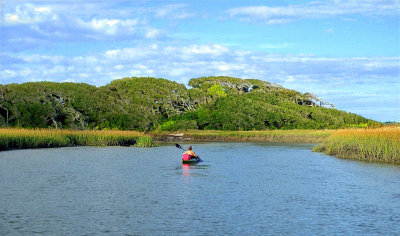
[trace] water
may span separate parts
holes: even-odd
[[[328,235],[336,234],[400,235],[400,167],[344,160],[311,152],[311,145],[282,145],[239,143],[212,143],[208,144],[193,144],[195,150],[205,161],[191,167],[179,163],[180,150],[171,144],[151,149],[115,147],[87,147],[12,151],[0,153],[0,235],[177,235]]]

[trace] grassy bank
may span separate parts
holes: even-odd
[[[143,147],[153,146],[154,143],[151,137],[146,136],[139,132],[125,131],[83,131],[61,130],[39,129],[0,129],[0,150],[36,148],[62,147],[71,146],[129,146],[133,145]]]
[[[386,127],[374,129],[355,129],[333,130],[275,130],[253,131],[227,131],[205,130],[189,130],[175,133],[159,132],[152,133],[152,137],[139,132],[129,131],[75,131],[69,130],[31,129],[0,129],[0,150],[76,146],[131,146],[150,147],[155,145],[153,138],[159,141],[185,141],[196,142],[201,141],[244,142],[262,142],[285,143],[321,143],[313,149],[321,152],[343,158],[400,164],[400,128],[392,127]]]
[[[383,127],[385,128],[369,129],[355,129],[337,130],[327,139],[321,144],[315,147],[313,151],[319,151],[342,158],[380,162],[400,164],[400,128],[396,127]]]
[[[183,140],[184,141],[222,141],[245,142],[263,142],[286,143],[320,143],[326,139],[333,131],[331,130],[274,130],[252,131],[228,131],[206,130],[188,130],[186,131],[180,131],[172,133],[168,132],[163,132],[153,133],[153,137],[158,140],[163,141]]]

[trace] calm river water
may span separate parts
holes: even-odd
[[[88,147],[9,151],[0,153],[0,235],[160,235],[314,235],[350,234],[400,235],[400,167],[343,160],[311,151],[312,145],[279,145],[248,143],[203,143],[193,145],[195,150],[205,161],[197,165],[186,166],[179,163],[181,151],[172,145],[164,145],[156,148]]]

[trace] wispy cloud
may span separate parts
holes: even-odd
[[[47,21],[56,20],[57,20],[58,16],[58,15],[54,13],[50,7],[45,7],[35,6],[31,4],[26,4],[24,5],[20,5],[16,6],[15,11],[12,13],[6,13],[4,17],[4,21],[6,25],[30,24],[33,24]]]
[[[43,45],[49,42],[55,43],[64,42],[82,41],[90,39],[101,40],[105,41],[117,39],[121,40],[129,38],[130,40],[139,39],[153,39],[162,36],[162,30],[148,24],[146,20],[141,18],[134,14],[127,16],[121,13],[125,18],[111,17],[107,14],[102,15],[102,11],[92,4],[86,3],[86,8],[84,13],[82,9],[77,9],[75,5],[69,5],[62,2],[55,2],[48,4],[39,4],[10,4],[4,16],[3,31],[7,37],[3,37],[4,48],[9,49],[14,51],[23,50],[39,45]],[[103,6],[99,8],[104,10]]]
[[[171,19],[180,20],[188,18],[193,17],[196,15],[194,12],[188,10],[187,8],[187,4],[173,4],[169,5],[165,5],[160,7],[158,7],[153,10],[154,12],[155,17]]]
[[[78,28],[86,29],[89,31],[100,33],[100,34],[111,35],[121,34],[123,32],[127,34],[131,34],[134,33],[139,24],[139,20],[135,19],[128,19],[124,20],[116,19],[110,19],[104,18],[102,19],[91,19],[90,21],[76,20],[76,21]]]
[[[367,16],[396,15],[400,13],[400,2],[396,0],[331,0],[329,1],[317,1],[304,4],[292,5],[275,7],[265,6],[249,6],[232,8],[227,11],[230,17],[239,19],[243,21],[256,21],[268,24],[285,24],[299,19],[322,18],[327,18],[337,16],[362,15]]]
[[[331,28],[327,29],[324,31],[329,34],[334,34],[335,32],[335,30]]]
[[[342,58],[320,57],[305,55],[278,55],[251,51],[235,50],[228,47],[216,44],[197,44],[181,46],[173,45],[150,44],[127,48],[107,50],[90,56],[80,57],[55,56],[39,54],[3,54],[3,58],[9,58],[4,63],[5,68],[29,68],[35,76],[25,77],[19,73],[19,69],[15,69],[14,80],[22,82],[32,80],[52,79],[54,75],[47,77],[42,74],[55,66],[74,67],[73,74],[78,74],[83,70],[87,73],[93,73],[95,79],[97,72],[90,65],[96,65],[104,67],[103,72],[111,73],[116,69],[128,76],[131,69],[141,70],[134,65],[140,64],[157,72],[153,76],[163,76],[173,79],[186,80],[194,76],[208,74],[227,74],[235,76],[251,77],[268,80],[274,82],[287,83],[286,79],[290,77],[289,82],[300,81],[307,79],[314,82],[321,81],[328,82],[332,80],[346,80],[353,81],[353,78],[374,78],[378,77],[393,78],[399,77],[398,57],[348,57]],[[188,73],[179,77],[169,74],[170,68],[185,69]],[[99,84],[94,78],[87,82]],[[103,81],[109,81],[114,78],[108,77]],[[14,82],[11,80],[7,80],[2,83]],[[144,70],[142,75],[147,75]]]
[[[255,78],[281,84],[286,87],[306,92],[312,92],[343,109],[362,114],[379,114],[370,110],[381,108],[373,106],[387,100],[390,108],[384,106],[380,107],[397,115],[399,103],[398,93],[400,70],[398,65],[400,58],[396,57],[348,57],[342,58],[320,57],[304,55],[277,55],[250,51],[236,50],[217,44],[197,44],[181,46],[165,46],[157,44],[151,44],[128,48],[108,50],[91,56],[81,57],[54,56],[37,54],[16,56],[8,55],[9,60],[5,64],[5,68],[0,73],[1,83],[36,81],[48,80],[53,81],[68,81],[85,82],[97,85],[104,85],[114,79],[132,76],[149,76],[162,77],[186,83],[190,78],[211,75],[224,75],[248,78]]]

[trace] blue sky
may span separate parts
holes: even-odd
[[[138,0],[134,1],[64,0],[42,1],[2,0],[0,34],[0,83],[5,84],[35,81],[82,82],[100,86],[118,78],[136,76],[149,76],[160,77],[187,84],[189,79],[202,76],[223,75],[264,80],[303,92],[310,92],[335,105],[339,109],[358,114],[378,121],[400,121],[400,51],[399,34],[400,0],[394,0],[260,1],[231,0],[175,1],[154,1]]]

